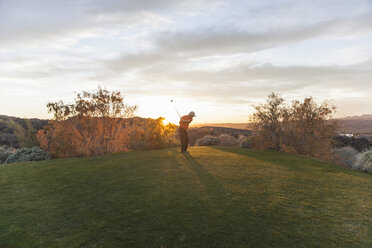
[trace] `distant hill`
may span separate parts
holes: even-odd
[[[345,120],[367,120],[371,121],[372,119],[372,114],[364,114],[366,115],[356,116],[349,116],[344,118],[340,118],[340,119]]]
[[[203,126],[201,127],[190,127],[189,132],[188,130],[189,138],[189,143],[191,146],[195,145],[197,140],[204,137],[208,135],[217,137],[223,134],[226,134],[236,138],[239,138],[239,136],[250,136],[251,134],[251,130],[234,128],[227,127],[211,126]]]
[[[363,134],[367,134],[372,133],[372,114],[365,114],[367,115],[355,116],[351,116],[343,118],[340,118],[334,119],[338,121],[341,126],[341,132],[344,133]],[[213,127],[221,127],[239,129],[250,129],[249,127],[249,123],[208,123],[204,124],[201,124],[193,125],[193,127],[206,127],[204,126]]]
[[[33,118],[29,119],[14,117],[12,116],[0,115],[0,146],[10,146],[16,148],[21,147],[19,140],[19,135],[25,136],[30,135],[34,136],[34,133],[41,129],[48,124],[48,120],[42,119]],[[25,137],[23,138],[36,139],[33,137]]]
[[[365,134],[372,133],[372,116],[371,114],[367,114],[365,115],[357,116],[353,116],[342,118],[337,119],[339,122],[341,126],[341,131],[346,133],[361,134]]]
[[[192,125],[192,127],[223,127],[227,128],[242,129],[249,129],[249,123],[206,123],[204,124],[200,124]]]

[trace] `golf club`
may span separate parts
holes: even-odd
[[[174,104],[173,105],[175,109],[175,110],[180,118],[181,118],[181,115],[179,113],[179,111],[178,111],[174,102],[172,98],[170,102]]]

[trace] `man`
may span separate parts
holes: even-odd
[[[192,111],[187,115],[185,115],[181,117],[179,124],[180,124],[179,131],[181,146],[181,153],[187,153],[187,149],[189,141],[188,142],[188,137],[187,130],[189,126],[189,125],[192,121],[194,116],[195,117],[196,116],[194,112]]]

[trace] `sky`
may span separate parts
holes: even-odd
[[[246,123],[254,105],[264,102],[271,92],[278,93],[289,102],[311,96],[319,103],[326,100],[337,106],[337,117],[372,113],[372,0],[272,0],[268,1],[158,0],[138,0],[134,1],[112,0],[0,0],[0,114],[30,118],[51,118],[45,104],[61,100],[72,103],[76,93],[95,90],[99,85],[110,90],[121,90],[128,104],[135,104],[139,106],[138,116],[155,118],[161,116],[176,124],[178,117],[171,99],[181,114],[196,111],[195,123]]]

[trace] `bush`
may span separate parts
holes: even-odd
[[[47,160],[51,159],[49,154],[38,147],[35,147],[31,148],[23,148],[16,151],[6,158],[5,163],[15,163],[19,162],[36,161]]]
[[[132,150],[160,149],[169,147],[178,146],[179,144],[176,138],[177,134],[175,125],[170,123],[167,124],[163,124],[164,118],[160,117],[156,119],[147,118],[138,121],[136,129],[132,129],[129,133],[129,148]]]
[[[238,140],[239,142],[239,146],[243,148],[253,148],[253,142],[254,144],[253,136],[248,137],[244,136],[240,136]]]
[[[204,137],[197,140],[196,143],[197,146],[207,146],[220,145],[220,139],[217,137],[215,137],[208,135]]]
[[[359,153],[358,152],[358,151],[351,147],[342,147],[344,148],[335,149],[333,150],[334,160],[335,163],[340,164],[344,166],[358,170],[369,173],[372,173],[372,150],[367,151]]]
[[[281,151],[285,152],[286,153],[291,153],[296,154],[297,152],[296,148],[292,146],[284,144],[281,144]]]
[[[83,92],[77,95],[73,104],[66,104],[62,101],[47,104],[49,112],[54,113],[54,119],[50,121],[50,125],[37,133],[37,138],[41,147],[50,153],[53,158],[91,156],[103,155],[109,153],[125,152],[131,150],[156,149],[174,146],[177,142],[176,137],[176,128],[174,124],[164,124],[164,118],[161,117],[156,119],[133,117],[137,107],[124,104],[124,98],[119,91],[109,91],[99,87],[97,91],[91,92]]]
[[[335,162],[342,165],[346,166],[350,168],[355,168],[356,166],[357,160],[356,155],[357,157],[358,153],[354,148],[350,147],[344,147],[342,148],[335,149],[334,148],[333,153],[335,157]]]
[[[129,136],[132,131],[138,129],[138,125],[136,120],[130,120],[118,118],[99,118],[77,117],[73,117],[67,120],[57,121],[55,120],[51,121],[51,126],[43,130],[40,130],[37,135],[40,145],[44,150],[49,152],[53,159],[54,158],[93,156],[102,155],[106,153],[114,153],[128,151],[130,141]]]
[[[336,132],[337,126],[335,122],[329,121],[336,109],[334,106],[326,102],[317,104],[312,97],[305,98],[302,102],[298,101],[293,101],[291,105],[286,104],[283,98],[273,92],[268,97],[265,104],[254,106],[255,111],[250,118],[251,126],[258,142],[254,142],[253,147],[261,149],[271,149],[280,151],[288,151],[320,158],[325,159],[331,158],[332,147],[331,142]]]
[[[0,164],[4,163],[10,155],[12,155],[15,151],[15,149],[11,148],[4,147],[0,147]]]
[[[235,138],[231,136],[226,134],[223,134],[219,136],[220,141],[220,145],[225,146],[235,146],[239,145],[238,139]]]
[[[208,135],[204,137],[197,140],[196,143],[197,146],[214,146],[218,145],[225,146],[235,146],[239,144],[239,143],[238,139],[226,134],[219,135],[221,136],[216,137]]]
[[[367,151],[357,154],[356,159],[356,168],[360,170],[365,172],[372,173],[372,150],[368,150],[370,151]]]

